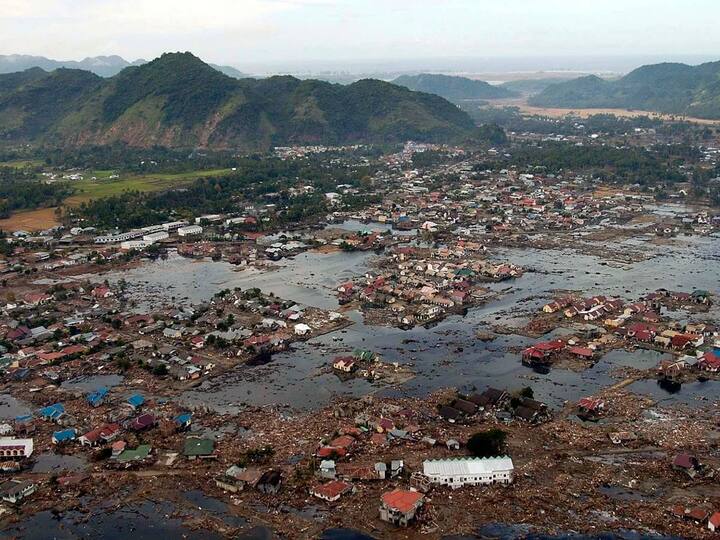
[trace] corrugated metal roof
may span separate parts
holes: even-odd
[[[447,459],[427,460],[423,462],[423,470],[425,475],[430,476],[442,476],[473,475],[486,474],[501,471],[512,471],[514,468],[511,458],[506,455],[501,457],[485,458],[461,458]]]

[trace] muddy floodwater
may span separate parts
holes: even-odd
[[[632,299],[659,288],[688,291],[695,289],[716,290],[719,284],[717,265],[720,260],[720,237],[681,237],[658,245],[650,235],[619,243],[612,247],[645,253],[646,260],[622,265],[591,254],[580,254],[572,250],[548,250],[517,248],[495,249],[489,256],[523,266],[529,270],[519,279],[489,285],[499,296],[486,305],[471,309],[465,316],[451,316],[430,329],[419,327],[406,331],[395,328],[363,324],[361,314],[353,310],[345,314],[355,322],[351,327],[295,345],[289,351],[274,355],[271,363],[261,366],[244,366],[209,380],[181,397],[188,404],[203,404],[221,412],[237,412],[247,405],[283,404],[300,409],[321,407],[340,395],[360,396],[370,393],[394,396],[421,396],[439,388],[455,386],[465,390],[490,386],[508,389],[531,385],[537,397],[556,407],[617,382],[610,373],[617,367],[648,369],[664,357],[659,352],[616,350],[606,355],[594,366],[580,373],[556,368],[543,375],[521,365],[518,354],[507,350],[528,345],[534,341],[522,336],[504,335],[487,344],[476,339],[475,332],[490,325],[518,325],[529,311],[537,310],[553,296],[555,290],[578,290],[587,295],[601,294]],[[273,270],[240,269],[224,262],[186,259],[171,253],[168,259],[145,263],[142,267],[111,276],[111,280],[125,279],[141,310],[180,300],[191,303],[205,301],[222,288],[258,288],[286,299],[326,309],[338,309],[335,286],[366,272],[376,254],[364,252],[323,254],[311,251],[278,262]],[[417,376],[403,385],[387,388],[356,379],[344,382],[325,369],[333,356],[349,352],[356,348],[368,348],[382,355],[385,360],[412,365]],[[671,394],[652,381],[641,381],[630,386],[633,391],[666,400],[693,404],[720,397],[720,382],[688,383],[677,392]],[[717,306],[703,318],[717,318]]]

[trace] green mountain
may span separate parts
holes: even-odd
[[[494,99],[512,97],[518,94],[508,89],[498,86],[494,86],[486,82],[457,76],[451,76],[436,74],[420,74],[415,76],[405,75],[399,77],[392,81],[395,84],[417,91],[435,94],[451,101],[471,100]]]
[[[500,87],[505,88],[509,90],[520,94],[531,95],[539,93],[543,91],[550,86],[558,83],[565,82],[571,79],[559,78],[552,78],[527,79],[522,79],[506,82],[501,84]]]
[[[604,80],[594,76],[583,77],[551,86],[529,100],[530,105],[549,107],[578,108],[621,108],[645,110],[715,119],[720,119],[720,61],[693,66],[677,63],[665,63],[640,67],[618,80]]]
[[[70,146],[110,143],[120,141],[136,146],[200,147],[263,150],[273,145],[304,144],[339,144],[365,142],[383,143],[410,140],[451,142],[479,137],[480,132],[466,113],[438,96],[416,92],[378,80],[362,80],[346,86],[314,80],[300,80],[290,76],[238,80],[227,76],[188,53],[170,53],[143,65],[126,68],[113,78],[103,78],[86,71],[59,68],[49,73],[35,69],[17,74],[0,75],[0,140]]]
[[[127,67],[145,64],[146,60],[140,59],[130,62],[117,55],[106,56],[88,57],[80,61],[61,61],[38,56],[12,54],[14,55],[0,55],[0,73],[16,73],[35,68],[40,68],[46,71],[51,71],[62,68],[79,69],[92,72],[103,77],[112,77]],[[234,78],[243,78],[248,76],[233,67],[210,64],[214,68]]]

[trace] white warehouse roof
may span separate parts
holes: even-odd
[[[423,462],[423,471],[426,476],[447,476],[466,475],[470,476],[475,475],[488,474],[499,471],[510,471],[514,470],[513,462],[510,457],[502,456],[503,457],[481,458],[463,458],[445,459],[427,460]]]

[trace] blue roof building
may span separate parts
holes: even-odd
[[[135,409],[139,408],[140,407],[144,404],[145,400],[145,399],[142,395],[138,394],[134,394],[129,398],[127,399],[127,403],[128,403]]]
[[[175,421],[179,428],[186,428],[190,426],[192,421],[192,412],[184,412],[175,417]]]
[[[55,432],[52,437],[52,443],[57,444],[73,440],[76,438],[77,431],[73,428],[69,428],[67,429]]]
[[[42,408],[39,411],[40,416],[45,419],[50,420],[57,422],[64,416],[65,412],[64,406],[60,403],[56,403]]]
[[[87,395],[87,400],[90,405],[94,407],[98,407],[103,403],[105,398],[109,392],[109,389],[106,387],[102,387],[97,390]]]

